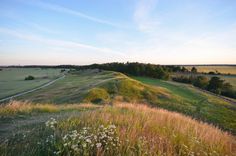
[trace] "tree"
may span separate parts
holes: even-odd
[[[221,94],[228,97],[235,98],[236,98],[236,92],[233,88],[233,86],[229,83],[224,83],[223,85]]]
[[[207,87],[208,90],[217,94],[221,94],[221,93],[223,86],[224,80],[222,80],[218,77],[212,77],[209,82],[208,86]]]
[[[181,72],[188,72],[188,69],[183,66],[181,69]]]
[[[197,68],[196,67],[192,67],[191,72],[193,73],[197,73]]]
[[[32,80],[36,79],[32,76],[30,75],[26,77],[25,80]]]
[[[203,76],[199,76],[194,80],[193,85],[203,89],[207,89],[206,88],[208,85],[209,81],[207,77]]]

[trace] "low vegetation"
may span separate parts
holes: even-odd
[[[2,155],[58,155],[106,155],[164,155],[168,156],[177,155],[235,155],[236,149],[235,138],[232,136],[210,125],[196,121],[180,114],[166,111],[166,110],[151,108],[145,105],[120,103],[113,106],[106,106],[100,109],[83,113],[78,117],[74,117],[58,121],[52,118],[43,125],[30,129],[26,129],[27,133],[19,134],[13,138],[1,143],[0,150]]]

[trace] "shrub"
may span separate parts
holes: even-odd
[[[207,88],[208,90],[212,92],[217,94],[221,94],[221,90],[223,86],[224,80],[222,80],[218,77],[212,77],[209,82],[209,84]]]
[[[105,89],[101,88],[94,88],[90,90],[85,97],[84,102],[90,102],[98,104],[99,103],[105,103],[109,101],[110,97],[108,93]]]
[[[192,67],[191,72],[193,73],[197,73],[197,68],[196,67]]]
[[[30,75],[26,77],[25,76],[25,80],[34,80],[36,78]]]
[[[208,78],[203,76],[198,76],[194,81],[193,85],[197,87],[205,89],[207,86],[209,82]]]

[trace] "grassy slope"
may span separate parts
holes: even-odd
[[[138,102],[147,103],[173,111],[180,112],[193,117],[219,126],[224,129],[229,130],[236,134],[236,107],[218,98],[196,90],[195,89],[183,84],[174,84],[154,79],[144,78],[135,78],[143,82],[152,85],[146,85],[119,73],[108,71],[99,72],[95,70],[87,70],[89,71],[78,72],[74,72],[67,75],[65,79],[58,81],[54,84],[48,87],[30,94],[28,94],[20,98],[20,99],[32,101],[38,103],[57,103],[55,104],[87,102],[100,103],[108,103],[116,101]]]
[[[198,122],[180,114],[152,108],[140,105],[133,105],[125,103],[126,104],[116,104],[113,106],[107,106],[90,112],[80,113],[80,115],[59,121],[52,129],[46,128],[44,124],[39,124],[36,126],[25,127],[23,132],[14,136],[13,138],[0,144],[0,153],[3,155],[29,155],[47,155],[59,150],[62,155],[87,155],[89,152],[99,156],[104,155],[164,155],[168,156],[177,155],[235,155],[236,146],[234,137],[217,129],[212,126]],[[63,140],[64,136],[69,134],[73,130],[78,130],[78,135],[76,132],[71,136],[75,138],[75,141],[69,141]],[[109,131],[113,133],[106,132],[111,124],[116,126],[115,130]],[[96,143],[100,142],[101,139],[104,140],[100,148],[96,148]],[[105,127],[100,134],[96,129],[101,129],[101,125],[104,125]],[[108,134],[113,139],[110,142],[108,138],[106,138]],[[118,138],[119,139],[119,143],[112,141]],[[75,152],[76,147],[79,147],[80,151]],[[92,139],[96,136],[100,139]],[[87,142],[87,138],[92,141]],[[35,107],[35,105],[31,105],[31,107]],[[78,143],[82,140],[82,144]]]
[[[208,122],[213,123],[224,129],[230,130],[234,133],[236,133],[236,106],[231,105],[231,104],[220,99],[216,97],[202,92],[197,90],[189,85],[159,80],[150,78],[138,77],[132,77],[144,83],[165,88],[172,94],[172,100],[173,102],[165,101],[167,102],[161,102],[161,101],[158,103],[161,107],[180,112]]]
[[[121,97],[127,101],[135,101],[135,100],[139,101],[147,98],[150,102],[154,100],[158,97],[168,97],[168,92],[161,89],[157,90],[157,89],[150,86],[146,86],[137,81],[133,80],[126,76],[120,73],[108,71],[99,72],[95,70],[87,70],[89,71],[74,72],[66,75],[66,77],[62,80],[58,81],[50,86],[41,90],[28,94],[19,98],[19,99],[24,100],[43,103],[55,103],[59,104],[64,103],[92,102],[108,102],[113,99]]]
[[[1,70],[0,73],[0,99],[8,96],[13,95],[17,93],[31,89],[46,83],[54,79],[60,75],[60,70],[58,69],[50,69],[30,68],[3,68],[2,72]],[[25,81],[24,78],[29,75],[31,75],[35,77],[37,79],[30,81]]]

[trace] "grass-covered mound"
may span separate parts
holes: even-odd
[[[85,97],[84,102],[100,103],[106,103],[110,100],[110,96],[106,90],[102,88],[94,88],[90,90],[89,90],[87,95]]]
[[[154,87],[147,85],[146,85],[128,77],[123,74],[119,73],[114,73],[114,78],[110,79],[110,80],[103,83],[98,84],[96,88],[93,88],[89,90],[85,96],[84,101],[87,102],[97,103],[102,102],[108,102],[117,101],[136,102],[145,102],[154,104],[158,102],[159,100],[164,99],[169,99],[170,94],[165,89],[161,88]]]
[[[236,151],[236,146],[234,137],[210,125],[202,123],[180,114],[166,111],[166,110],[150,108],[143,105],[135,105],[124,103],[126,104],[118,104],[114,106],[107,106],[94,111],[81,113],[80,117],[74,117],[60,121],[52,119],[45,123],[45,125],[41,125],[32,129],[28,129],[26,134],[15,136],[15,138],[2,143],[0,147],[0,151],[2,155],[55,155],[79,155],[83,156],[92,155],[96,155],[100,156],[105,155],[109,156],[116,155],[135,155],[139,156],[144,155],[163,155],[170,156],[177,155],[234,155]]]

